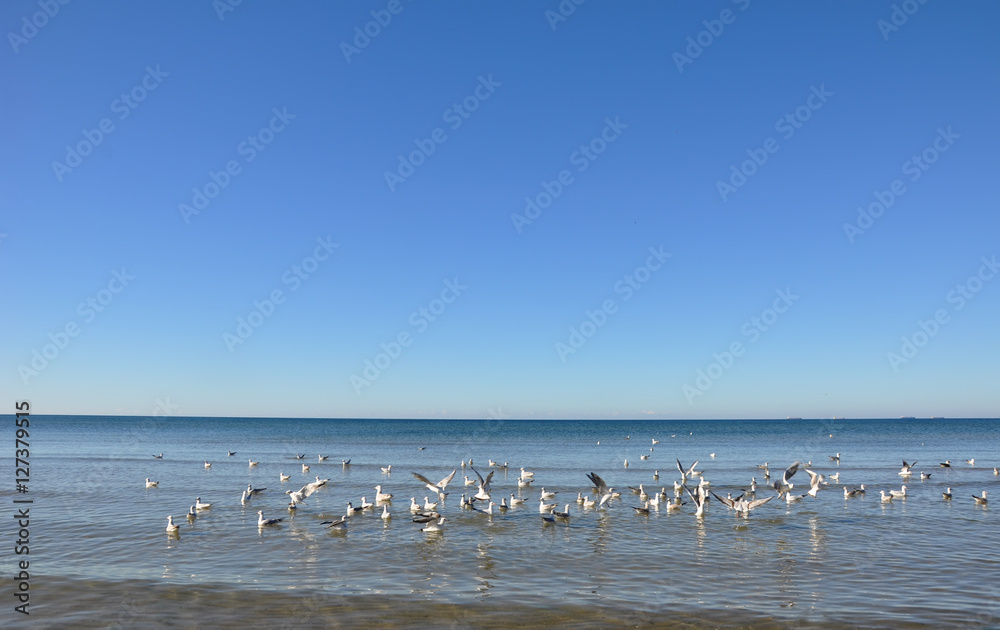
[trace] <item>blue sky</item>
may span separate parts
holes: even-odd
[[[17,0],[0,6],[4,34],[2,159],[0,378],[8,399],[30,399],[38,413],[152,414],[161,400],[183,415],[363,417],[690,418],[998,416],[1000,280],[996,189],[1000,58],[996,3],[587,2],[353,3],[42,3]]]

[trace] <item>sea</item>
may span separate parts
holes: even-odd
[[[28,483],[15,485],[15,418],[8,414],[0,469],[7,473],[0,495],[3,540],[0,627],[14,628],[1000,628],[1000,476],[1000,421],[991,419],[573,420],[414,420],[152,417],[30,416]],[[777,495],[770,486],[791,464],[802,461],[790,491],[795,497],[809,489],[807,468],[826,477],[817,494],[791,503],[776,498],[740,517],[714,498],[699,518],[686,492],[680,509],[639,512],[640,498],[631,488],[673,495],[679,462],[702,473],[686,481],[692,489],[702,478],[719,497],[740,496],[756,477],[758,498]],[[445,518],[441,532],[426,532],[412,520],[410,501],[438,500],[412,473],[439,481],[457,471],[438,510]],[[477,474],[491,478],[491,499],[525,498],[525,504],[491,514],[460,507],[462,494],[475,494]],[[345,529],[330,530],[322,524],[375,497],[375,485],[391,495],[389,520],[381,519],[382,506],[353,515]],[[595,473],[622,494],[600,509],[582,507],[577,496],[593,497],[587,473]],[[546,522],[537,508],[542,488],[571,513],[568,521]],[[317,478],[330,480],[290,513],[287,493]],[[906,484],[906,496],[883,504],[878,491],[899,490]],[[212,505],[191,522],[185,516],[197,499]],[[266,489],[244,505],[240,493],[249,486]],[[519,488],[521,468],[534,474],[532,486]],[[181,526],[176,536],[166,533],[167,515]],[[258,511],[280,523],[258,528]],[[843,488],[867,489],[862,497],[845,498]],[[23,506],[29,507],[29,524],[16,525]],[[898,475],[904,461],[913,465],[912,477]],[[986,490],[995,507],[973,501]],[[27,616],[15,610],[27,592]]]

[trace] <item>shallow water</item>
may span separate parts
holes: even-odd
[[[82,418],[31,416],[31,625],[87,627],[351,626],[410,627],[570,626],[613,627],[988,627],[1000,624],[1000,556],[995,547],[1000,527],[989,507],[975,506],[971,494],[1000,487],[991,467],[1000,464],[1000,422],[989,420],[931,421],[379,421],[197,418]],[[812,461],[818,473],[839,473],[842,484],[869,486],[867,498],[844,500],[841,485],[833,481],[818,496],[790,505],[774,500],[743,520],[716,501],[699,520],[689,505],[676,512],[639,516],[630,507],[639,501],[625,486],[673,487],[677,457],[687,466],[696,459],[716,493],[741,492],[755,475],[766,497],[759,464],[770,460],[775,478],[792,460]],[[464,475],[476,476],[457,464],[470,458],[485,476],[489,457],[512,466],[493,475],[494,499],[514,493],[528,498],[526,505],[492,517],[458,508]],[[437,480],[458,467],[445,507],[445,532],[428,534],[409,520],[408,499],[429,494],[409,471]],[[375,483],[394,495],[388,524],[374,512],[355,516],[346,532],[330,533],[320,522],[343,514],[347,501],[373,500]],[[590,470],[624,493],[608,510],[585,510],[576,503],[577,492],[588,492]],[[569,526],[544,524],[537,513],[539,489],[544,486],[574,513]],[[899,487],[901,460],[918,461],[906,499],[882,506],[877,490]],[[290,517],[284,490],[297,489],[317,475],[331,480]],[[183,516],[197,496],[214,505],[190,525]],[[246,483],[269,488],[248,506],[240,506],[239,496]],[[516,480],[521,465],[535,472],[535,487],[518,492]],[[286,521],[262,531],[256,526],[257,510]],[[183,527],[176,538],[163,531],[168,513]],[[4,576],[14,575],[15,555],[3,557]],[[146,490],[144,477],[160,480],[159,488]],[[801,470],[793,481],[807,487],[809,477]],[[956,498],[947,503],[940,494],[949,485]],[[0,618],[24,622],[8,609]],[[946,458],[956,464],[950,470],[937,467]],[[920,469],[932,473],[931,480],[919,481]],[[9,506],[15,493],[0,493]],[[839,466],[827,456],[840,451]],[[293,480],[280,484],[282,470]]]

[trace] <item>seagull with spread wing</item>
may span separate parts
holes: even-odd
[[[420,481],[424,483],[429,490],[438,494],[440,500],[443,501],[445,496],[448,494],[445,489],[455,476],[457,469],[454,469],[450,474],[440,481],[436,483],[432,483],[429,479],[418,473],[413,472],[412,475]]]

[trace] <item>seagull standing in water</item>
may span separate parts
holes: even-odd
[[[179,529],[179,525],[175,524],[172,519],[172,515],[168,515],[168,523],[165,530],[169,533],[177,533]]]
[[[810,476],[810,489],[807,494],[812,497],[815,498],[824,480],[823,476],[808,469],[804,469]]]
[[[196,497],[196,502],[194,507],[198,510],[205,510],[211,508],[212,504],[210,503],[202,503],[200,497]]]
[[[987,505],[988,502],[987,497],[987,491],[983,490],[980,496],[972,495],[977,505]]]
[[[148,488],[153,488],[158,487],[158,481],[152,481],[148,478],[146,478],[145,481],[145,487]]]
[[[271,519],[267,519],[263,517],[263,512],[259,510],[258,513],[258,527],[262,527],[275,525],[283,521],[283,518]]]
[[[952,498],[952,491],[951,487],[948,487],[945,492],[942,493],[943,499],[947,500],[951,500]]]

